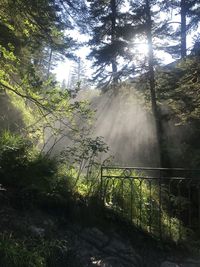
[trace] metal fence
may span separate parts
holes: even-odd
[[[101,198],[105,206],[113,210],[142,229],[160,238],[169,238],[177,241],[191,239],[195,234],[196,238],[200,232],[200,170],[157,168],[123,167],[101,166]]]

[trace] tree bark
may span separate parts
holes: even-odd
[[[162,144],[162,128],[160,114],[158,108],[156,94],[156,86],[155,79],[154,64],[153,45],[152,30],[152,26],[151,9],[150,5],[149,0],[146,0],[146,33],[148,45],[148,77],[150,90],[151,100],[152,112],[155,119],[156,133],[158,147],[158,151],[160,160],[160,166],[163,167],[163,163]]]
[[[186,4],[185,0],[181,0],[180,6],[181,8],[181,58],[185,58],[187,53],[186,36],[187,31],[186,28]]]
[[[47,79],[48,79],[50,74],[51,64],[52,58],[53,50],[54,49],[50,48],[50,52],[48,64],[47,75]]]
[[[117,11],[116,0],[112,0],[110,1],[111,7],[111,43],[113,44],[115,42],[116,38],[116,19]],[[116,56],[114,56],[112,60],[112,69],[113,83],[116,84],[118,83],[117,70],[117,65]]]

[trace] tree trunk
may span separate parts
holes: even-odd
[[[115,42],[116,38],[116,17],[117,13],[116,6],[116,0],[111,0],[110,5],[111,3],[111,40],[112,44]],[[116,56],[114,56],[112,60],[112,69],[113,83],[116,84],[118,83],[117,71],[117,67]]]
[[[78,61],[78,68],[77,72],[78,70],[77,77],[78,83],[82,82],[81,81],[80,79],[81,73],[81,60],[79,56]]]
[[[152,26],[151,9],[150,5],[149,0],[146,0],[146,15],[147,19],[146,24],[146,31],[148,46],[148,76],[150,91],[151,98],[152,112],[155,119],[156,127],[157,142],[158,146],[158,150],[160,161],[160,166],[163,167],[163,162],[162,143],[162,128],[161,121],[156,98],[156,86],[155,81],[154,62],[153,48],[152,31]]]
[[[50,52],[48,64],[47,75],[47,79],[48,79],[50,74],[51,64],[52,58],[53,50],[54,49],[50,48]]]
[[[181,8],[181,58],[185,58],[187,53],[186,40],[186,31],[187,33],[186,26],[186,4],[185,0],[181,0],[180,6]]]

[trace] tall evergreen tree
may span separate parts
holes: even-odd
[[[180,17],[180,21],[178,22],[174,22],[174,24],[180,23],[178,28],[177,26],[175,31],[171,36],[173,41],[178,38],[178,44],[173,47],[170,48],[170,51],[177,57],[185,58],[187,54],[188,47],[187,42],[187,36],[191,31],[195,29],[199,26],[200,18],[200,1],[198,0],[173,0],[167,1],[165,0],[163,4],[163,8],[166,10],[174,10],[178,13]],[[173,21],[170,23],[173,24]]]
[[[86,89],[89,89],[90,86],[88,77],[87,76],[87,70],[86,66],[79,56],[79,58],[74,63],[71,68],[70,71],[68,82],[68,88],[74,96],[76,95],[78,91]]]
[[[162,126],[161,119],[157,101],[156,85],[155,74],[155,63],[156,63],[154,54],[156,47],[154,40],[157,39],[158,45],[160,47],[159,40],[164,36],[169,33],[171,29],[167,22],[167,19],[161,22],[159,17],[161,10],[159,4],[162,3],[152,0],[146,0],[142,1],[131,1],[131,15],[133,23],[133,27],[130,29],[135,38],[141,38],[147,42],[148,48],[147,60],[145,68],[146,73],[142,77],[147,77],[147,87],[149,88],[152,110],[152,112],[155,118],[156,126],[156,130],[158,142],[158,149],[160,153],[161,167],[164,163],[163,158],[163,154],[162,147],[163,149]],[[156,5],[156,9],[152,10]]]
[[[71,7],[65,15],[65,18],[63,15],[64,10],[60,0],[47,1],[45,0],[34,1],[30,0],[3,0],[0,4],[0,46],[1,54],[0,63],[2,71],[0,79],[1,87],[10,84],[18,86],[20,83],[21,87],[26,83],[25,87],[32,87],[36,90],[41,87],[41,85],[49,76],[52,64],[52,61],[55,61],[55,57],[58,58],[65,56],[69,56],[71,52],[71,47],[74,43],[72,39],[65,35],[66,28],[72,28],[72,25],[70,13]],[[71,2],[72,1],[67,1],[69,7]]]
[[[122,22],[121,16],[122,14],[120,10],[125,0],[118,0],[120,1],[112,0],[100,1],[94,0],[96,1],[90,1],[90,10],[91,39],[89,43],[92,50],[89,57],[95,60],[93,66],[97,69],[95,74],[94,79],[99,81],[100,85],[104,86],[110,83],[114,83],[115,84],[119,82],[120,77],[124,75],[124,71],[125,67],[128,63],[128,56],[130,62],[130,54],[126,52],[128,51],[128,46],[127,41],[122,39],[119,33],[120,27],[119,27],[121,20]],[[126,58],[126,62],[122,61]]]
[[[145,7],[144,9],[145,13],[145,17],[146,23],[145,32],[147,40],[148,48],[148,76],[149,84],[151,99],[152,108],[152,112],[155,118],[156,126],[156,130],[158,142],[158,148],[160,156],[160,163],[163,168],[162,149],[162,133],[160,115],[158,109],[157,99],[156,92],[156,86],[155,79],[154,64],[153,43],[153,24],[151,0],[145,0]]]

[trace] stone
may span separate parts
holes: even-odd
[[[85,229],[81,235],[81,239],[82,238],[87,241],[97,246],[97,247],[101,247],[105,246],[109,239],[108,238],[105,234],[98,229],[97,228],[87,229],[89,228]]]
[[[51,228],[55,226],[54,222],[50,219],[45,219],[47,220],[44,220],[43,224],[46,226]]]
[[[185,267],[200,267],[200,261],[199,261],[192,259],[187,259],[182,266]]]
[[[7,191],[2,185],[1,183],[0,186],[0,191]]]
[[[30,230],[34,236],[35,235],[37,237],[44,237],[45,233],[45,229],[43,228],[37,227],[33,225],[31,227],[30,225]]]
[[[185,261],[178,264],[170,261],[166,261],[162,263],[160,267],[200,267],[200,262],[192,260],[187,260],[189,261]]]
[[[183,267],[200,267],[200,263],[199,263],[185,262],[187,263],[184,263],[180,266]]]
[[[107,257],[107,258],[96,261],[91,262],[96,266],[103,267],[126,267],[126,265],[124,265],[121,261],[121,260],[116,257]],[[133,265],[132,267],[134,267]]]
[[[181,267],[181,265],[179,265],[176,263],[168,261],[166,261],[162,263],[160,267]]]
[[[128,250],[127,246],[125,244],[118,240],[114,239],[110,242],[110,244],[109,245],[114,249],[117,251],[122,252],[124,252]]]

